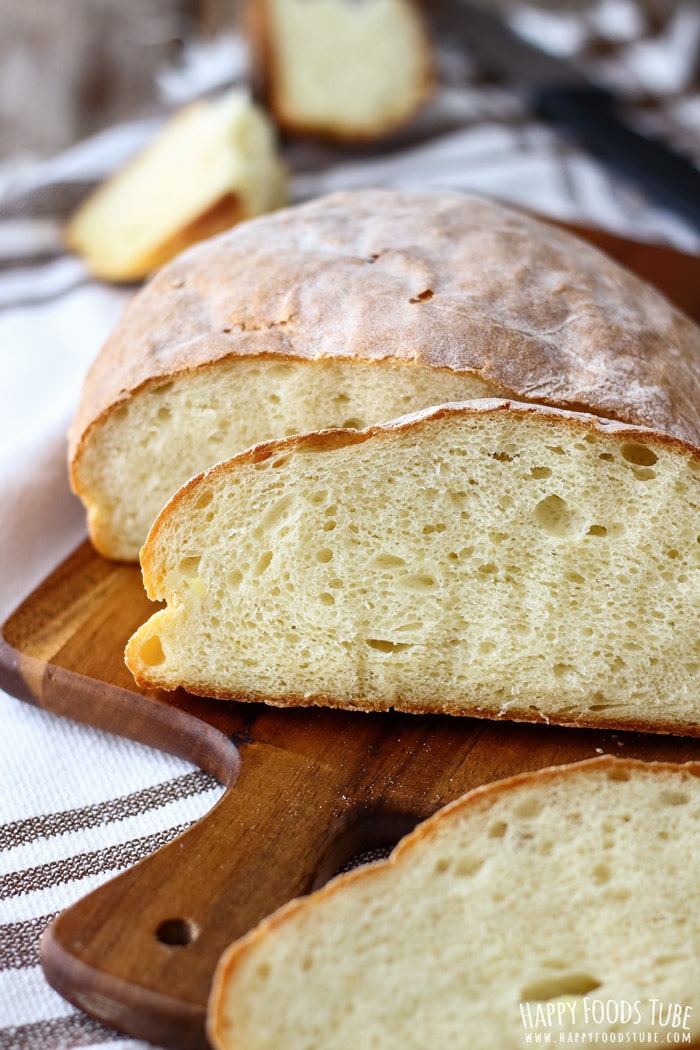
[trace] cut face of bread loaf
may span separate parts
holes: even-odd
[[[546,770],[479,788],[435,815],[400,843],[388,861],[341,876],[321,890],[280,910],[225,953],[217,969],[209,1009],[209,1037],[217,1050],[424,1050],[428,1047],[519,1050],[548,1033],[552,1045],[668,1042],[700,1046],[700,919],[696,902],[700,873],[697,832],[700,815],[700,765],[647,764],[607,758]],[[669,1024],[669,1004],[677,1004],[675,1026]]]
[[[247,22],[265,98],[278,123],[290,132],[319,134],[341,140],[368,140],[383,137],[409,121],[427,97],[433,85],[433,49],[418,4],[413,0],[251,0]]]
[[[90,534],[97,548],[108,556],[134,560],[162,504],[188,477],[254,443],[298,431],[380,422],[437,403],[497,395],[570,408],[652,427],[700,444],[700,334],[696,326],[656,292],[594,249],[563,232],[493,204],[454,193],[367,191],[336,195],[247,222],[172,261],[134,299],[88,375],[71,433],[70,452],[72,484],[87,506]]]
[[[168,602],[129,640],[127,662],[140,685],[284,705],[324,704],[354,709],[397,709],[697,733],[700,708],[700,455],[696,448],[621,424],[510,402],[482,400],[435,409],[361,432],[330,431],[263,444],[190,480],[161,512],[142,551],[144,581],[150,597]]]
[[[83,256],[92,274],[112,281],[131,281],[141,279],[191,245],[226,229],[241,221],[286,204],[286,173],[277,153],[274,130],[265,114],[251,101],[247,93],[237,89],[216,100],[195,102],[173,117],[152,143],[134,160],[90,196],[70,222],[65,234],[68,245]]]
[[[90,532],[98,548],[112,557],[135,560],[157,513],[185,480],[210,465],[265,439],[335,426],[361,428],[372,422],[395,417],[416,407],[442,403],[457,396],[468,398],[491,395],[494,387],[475,376],[455,374],[446,369],[414,368],[393,364],[360,368],[344,360],[298,361],[272,356],[229,359],[145,390],[105,419],[98,440],[87,443],[80,464],[80,484],[90,491]]]

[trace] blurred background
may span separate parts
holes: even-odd
[[[192,75],[206,88],[240,76],[240,59],[233,36],[239,12],[236,0],[0,0],[0,161],[19,156],[46,156],[114,123],[156,111],[195,91]],[[595,0],[589,3],[485,4],[504,11],[530,34],[559,53],[577,58],[587,69],[616,89],[653,129],[660,130],[678,146],[700,159],[700,138],[694,129],[700,122],[700,4],[695,0]],[[473,69],[473,83],[480,81]]]
[[[47,156],[111,124],[154,110],[162,100],[157,78],[167,67],[177,67],[187,48],[206,42],[211,44],[232,33],[236,17],[236,0],[20,0],[0,0],[0,160],[19,154]]]

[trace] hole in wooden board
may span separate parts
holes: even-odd
[[[165,920],[160,923],[155,932],[156,938],[163,944],[171,946],[186,946],[197,938],[198,931],[194,923],[187,919],[181,918],[171,918]]]

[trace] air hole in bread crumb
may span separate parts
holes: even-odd
[[[626,782],[630,780],[630,774],[628,770],[617,766],[614,766],[606,772],[607,779],[614,781]]]
[[[418,592],[427,592],[433,590],[436,585],[436,581],[434,577],[428,574],[411,574],[397,580],[397,586],[403,590]]]
[[[529,471],[529,476],[534,479],[544,479],[548,478],[552,475],[552,471],[550,468],[542,466],[544,467],[534,467]]]
[[[265,530],[273,528],[277,526],[285,515],[292,503],[292,495],[285,495],[267,508],[260,521],[261,527]]]
[[[272,461],[271,465],[273,469],[278,469],[284,466],[288,461],[288,456],[282,456]]]
[[[559,680],[570,680],[578,676],[577,668],[572,664],[560,662],[554,665],[553,668],[553,675]]]
[[[159,666],[165,662],[165,656],[159,636],[154,635],[149,638],[141,645],[140,654],[142,662],[148,666]]]
[[[204,490],[197,499],[195,503],[195,509],[203,509],[211,503],[213,498],[213,494],[211,490]]]
[[[587,974],[563,974],[555,977],[549,977],[533,983],[522,990],[520,998],[523,1002],[532,1001],[546,1001],[563,996],[583,996],[601,986],[601,982]]]
[[[497,452],[491,454],[492,458],[500,462],[512,462],[514,457],[505,452]]]
[[[594,524],[589,527],[587,534],[588,535],[596,537],[603,537],[607,535],[607,528],[603,526]]]
[[[567,502],[555,494],[551,494],[539,502],[535,508],[534,514],[537,522],[547,533],[556,538],[567,538],[576,532],[574,516]]]
[[[584,584],[586,581],[585,577],[580,574],[576,572],[569,572],[565,574],[565,578],[568,582],[576,584]]]
[[[367,646],[380,652],[388,654],[405,650],[411,647],[410,643],[393,642],[389,640],[381,639],[374,639],[368,638],[366,641]]]
[[[625,887],[609,887],[604,890],[603,894],[606,899],[617,901],[624,901],[629,899],[632,895],[632,890]]]
[[[612,873],[610,867],[604,863],[597,863],[593,869],[592,874],[593,881],[597,884],[603,884],[609,881]]]
[[[181,559],[179,563],[179,569],[183,576],[190,578],[198,576],[201,559],[201,556],[189,556]]]
[[[635,442],[627,442],[622,445],[621,451],[622,457],[628,462],[635,465],[647,467],[651,466],[657,462],[658,458],[654,452],[645,445]]]
[[[477,857],[468,855],[464,855],[457,860],[454,870],[456,875],[464,877],[470,877],[474,875],[480,870],[484,863],[484,859]]]
[[[544,803],[538,798],[533,797],[522,800],[515,808],[515,813],[518,818],[527,819],[535,817],[541,813],[544,807]]]
[[[548,446],[547,444],[546,448],[555,454],[560,455],[566,455],[565,451],[560,445],[554,446]]]
[[[501,838],[505,836],[508,826],[506,822],[498,820],[489,826],[488,835],[491,838]]]
[[[370,565],[379,569],[391,569],[401,567],[405,565],[405,560],[401,557],[382,552],[375,555],[371,560]]]
[[[356,417],[352,417],[345,420],[340,426],[344,429],[360,430],[364,428],[364,423],[361,418]]]
[[[609,462],[613,462],[615,458],[611,453],[604,452],[600,453],[598,458],[603,461]]]
[[[169,421],[172,415],[171,409],[167,406],[161,406],[157,413],[157,421],[160,423],[164,423]]]
[[[689,796],[684,792],[671,790],[663,790],[660,794],[660,800],[663,805],[675,806],[688,804],[690,800]]]
[[[671,965],[677,962],[691,962],[686,956],[679,953],[674,954],[667,954],[658,956],[654,961],[654,964],[661,966]]]
[[[434,868],[435,873],[442,874],[449,870],[451,864],[450,859],[446,858],[439,858],[436,862]]]
[[[333,557],[333,551],[328,548],[322,548],[317,551],[316,556],[317,561],[321,563],[327,563],[331,561]]]
[[[253,576],[258,577],[262,575],[270,565],[273,556],[273,552],[268,550],[263,552],[258,559],[253,571]]]
[[[335,598],[330,592],[324,592],[319,595],[319,600],[323,606],[330,606],[335,605]]]

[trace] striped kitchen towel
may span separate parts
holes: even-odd
[[[170,756],[48,715],[0,692],[0,1049],[144,1046],[79,1013],[46,985],[38,961],[38,937],[52,916],[109,877],[131,865],[177,835],[210,808],[223,790],[211,777]],[[61,246],[60,227],[85,191],[147,141],[159,124],[158,117],[109,130],[47,162],[0,167],[0,351],[6,393],[0,418],[0,616],[4,617],[85,536],[82,510],[68,489],[65,464],[65,435],[86,370],[132,291],[99,283]],[[601,226],[613,232],[700,252],[699,235],[673,216],[651,207],[638,191],[611,178],[603,168],[535,120],[508,86],[481,81],[477,71],[457,48],[447,47],[441,55],[442,87],[408,139],[356,154],[310,144],[285,146],[293,173],[293,198],[300,201],[331,190],[367,186],[448,187],[484,193],[560,219]],[[630,116],[700,162],[700,88],[694,72],[700,38],[700,12],[696,3],[675,3],[669,16],[652,21],[630,0],[599,0],[581,12],[555,15],[524,8],[517,13],[518,26],[564,55],[575,56],[628,100]],[[202,88],[195,63],[187,66],[186,82],[174,72],[164,79],[164,110]],[[197,60],[207,65],[206,49],[199,48]]]

